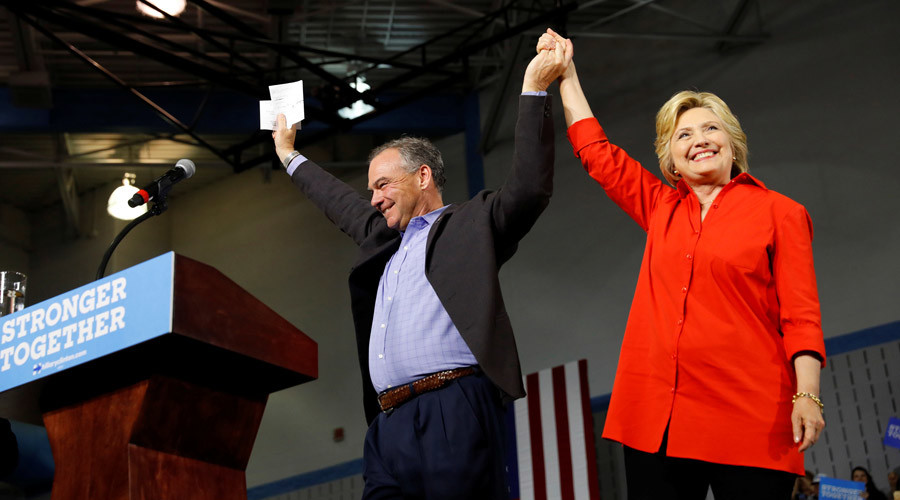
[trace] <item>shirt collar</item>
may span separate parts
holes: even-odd
[[[763,189],[767,190],[766,186],[760,181],[746,172],[742,172],[731,180],[728,185],[725,186],[724,189],[730,189],[732,185],[743,184],[754,185]],[[676,184],[676,188],[680,197],[684,198],[692,193],[692,188],[682,179]]]
[[[431,225],[443,212],[450,205],[446,205],[424,215],[413,217],[408,224],[407,230],[424,228]]]

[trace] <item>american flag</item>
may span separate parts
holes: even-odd
[[[600,500],[592,417],[587,378],[587,361],[583,359],[527,375],[524,380],[528,396],[516,401],[509,417],[510,438],[506,441],[511,445],[507,455],[511,500]]]

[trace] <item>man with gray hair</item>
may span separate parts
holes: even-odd
[[[364,448],[364,499],[403,498],[452,499],[504,499],[508,496],[504,471],[505,403],[525,395],[514,336],[501,294],[498,273],[549,202],[552,190],[554,139],[547,86],[561,75],[571,57],[562,49],[538,53],[525,71],[515,138],[516,148],[508,178],[497,191],[482,191],[466,203],[443,204],[444,165],[439,150],[427,139],[404,137],[377,147],[369,157],[368,186],[372,199],[367,202],[353,190],[292,149],[296,133],[280,115],[273,136],[277,153],[295,185],[361,248],[349,278],[358,349],[364,388],[364,404],[369,425]]]

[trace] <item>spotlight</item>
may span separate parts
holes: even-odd
[[[374,107],[366,103],[361,99],[356,101],[349,107],[342,108],[337,111],[340,117],[347,119],[353,119],[373,111]],[[356,79],[355,83],[348,84],[358,92],[362,93],[371,88],[366,82],[364,77],[358,76]]]
[[[122,182],[122,186],[117,187],[109,197],[107,210],[110,215],[118,219],[125,220],[132,220],[147,212],[147,204],[132,208],[128,204],[128,200],[140,190],[133,185],[136,177],[135,173],[125,173]]]
[[[151,3],[163,11],[172,16],[178,16],[185,10],[186,4],[186,0],[148,0],[148,3]],[[163,18],[164,16],[160,12],[146,4],[141,0],[137,0],[136,7],[139,12],[145,15],[156,18]]]

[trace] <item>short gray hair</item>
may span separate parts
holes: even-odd
[[[425,138],[404,136],[385,143],[372,150],[368,158],[368,164],[378,155],[389,149],[397,149],[403,162],[403,169],[412,174],[423,164],[430,166],[436,188],[441,192],[446,180],[444,173],[444,165],[441,153],[431,141]]]

